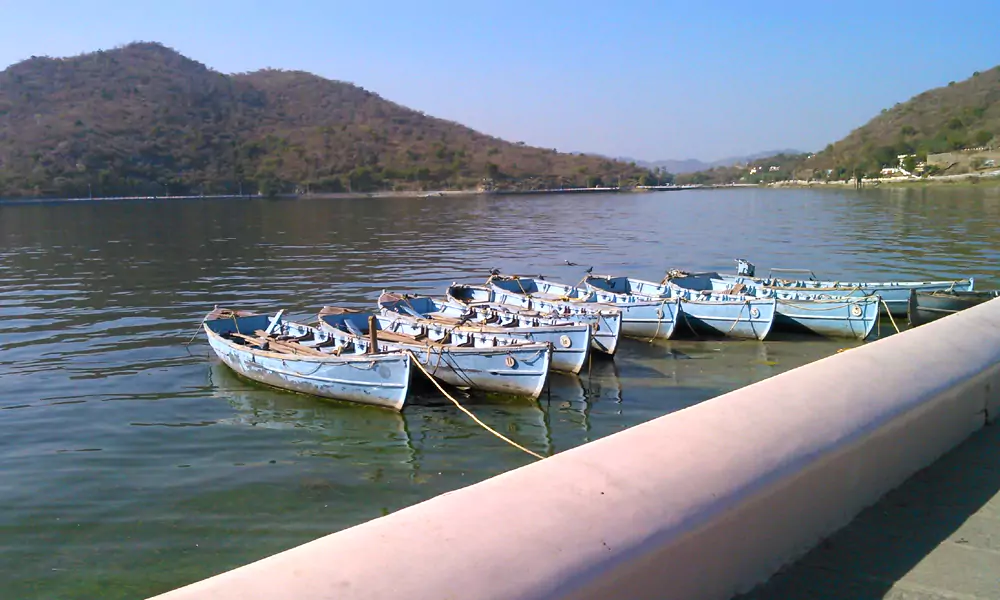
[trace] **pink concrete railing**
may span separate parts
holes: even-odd
[[[160,596],[163,600],[210,599],[409,599],[514,600],[626,598],[724,599],[754,586],[847,522],[860,511],[1000,414],[1000,299],[916,329],[839,354],[493,478]]]

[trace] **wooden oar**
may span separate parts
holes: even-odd
[[[293,354],[298,354],[307,356],[324,357],[328,357],[328,354],[301,345],[293,342],[284,342],[262,336],[263,331],[259,330],[255,332],[259,337],[255,337],[238,333],[232,333],[233,336],[238,337],[261,347],[267,342],[269,348],[277,352],[283,352]]]
[[[272,346],[275,345],[288,349],[295,352],[311,356],[323,357],[327,357],[327,354],[300,344],[296,342],[276,340],[272,338],[267,338],[267,340]],[[262,337],[265,332],[258,330],[254,333]]]

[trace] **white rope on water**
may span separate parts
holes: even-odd
[[[544,459],[545,457],[527,448],[508,438],[483,422],[444,389],[435,378],[428,373],[420,362],[416,358],[410,350],[405,351],[411,356],[411,359],[421,372],[434,384],[437,389],[459,409],[471,418],[475,422],[482,427],[495,436],[514,447],[538,459]]]

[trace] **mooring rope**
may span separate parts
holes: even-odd
[[[735,321],[734,321],[732,325],[726,335],[730,335],[735,328],[737,324],[739,324],[742,313],[744,306],[750,308],[750,301],[746,300],[742,306],[741,304],[740,310]],[[753,318],[753,317],[751,312],[749,315],[751,323]]]
[[[495,436],[516,448],[538,459],[544,459],[545,457],[519,444],[500,433],[483,422],[444,389],[435,378],[428,373],[416,358],[411,351],[407,350],[407,352],[420,371],[434,384],[437,389],[459,409],[471,418],[475,422],[482,427]]]
[[[657,326],[653,336],[648,341],[648,343],[653,343],[659,333],[663,320],[666,316],[666,311],[663,310],[667,301],[673,299],[669,298],[664,298],[661,303],[657,310]],[[676,319],[676,316],[672,318]]]
[[[204,318],[198,325],[197,328],[189,340],[185,344],[185,346],[189,346],[195,339],[201,331],[203,326],[204,322]]]
[[[879,300],[886,309],[887,313],[894,328],[897,334],[901,332],[894,319],[888,306],[884,300],[880,295]]]

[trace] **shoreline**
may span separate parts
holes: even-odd
[[[231,199],[353,199],[376,198],[403,198],[422,199],[446,197],[540,195],[609,193],[643,193],[663,191],[675,191],[710,188],[714,186],[698,185],[687,186],[639,186],[632,188],[604,187],[596,188],[574,188],[527,190],[494,190],[490,191],[468,190],[398,191],[284,194],[272,196],[237,194],[150,196],[122,196],[65,198],[53,197],[0,198],[0,205],[13,204],[72,202],[155,200]],[[734,186],[715,186],[719,187],[736,187]]]
[[[954,175],[940,175],[924,177],[892,177],[872,179],[862,179],[862,188],[872,188],[885,186],[896,187],[915,187],[957,185],[982,185],[991,186],[1000,185],[1000,170],[986,173],[974,173]],[[854,178],[849,180],[827,181],[811,180],[795,180],[756,184],[748,184],[757,187],[779,188],[784,187],[820,187],[855,188],[856,184]]]
[[[0,206],[7,205],[42,203],[68,203],[106,201],[225,199],[325,199],[330,200],[353,199],[409,199],[454,198],[484,196],[516,196],[607,193],[642,193],[691,190],[745,188],[815,188],[858,189],[853,179],[845,181],[794,180],[764,183],[692,184],[688,185],[582,188],[522,190],[456,190],[351,192],[325,193],[281,194],[275,196],[227,194],[199,195],[79,197],[75,198],[45,197],[11,198],[0,198]],[[887,187],[932,187],[953,185],[966,186],[979,185],[990,186],[1000,186],[1000,170],[984,174],[971,174],[936,176],[917,178],[893,178],[863,179],[861,189]]]

